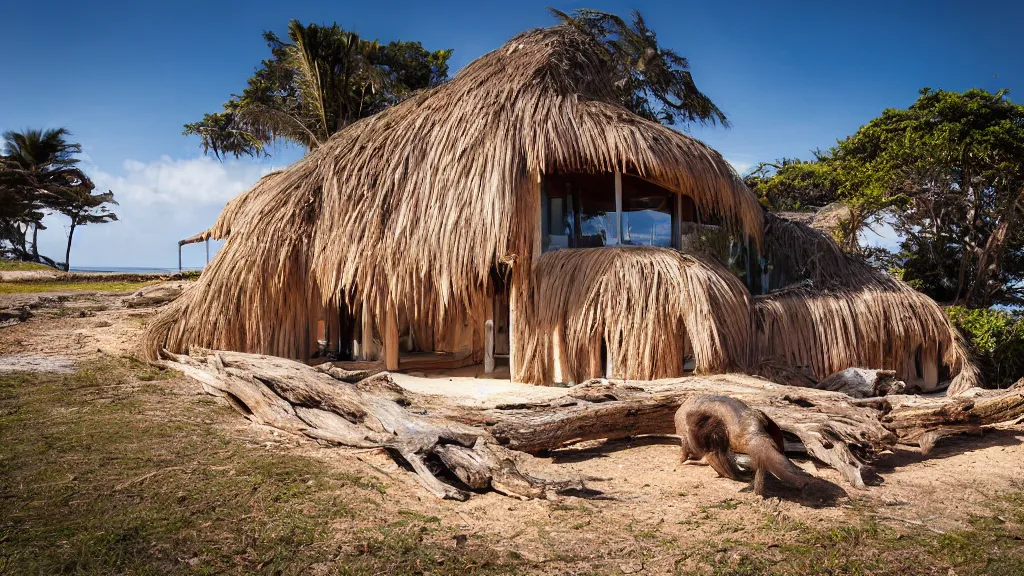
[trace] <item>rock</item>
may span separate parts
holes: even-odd
[[[130,296],[122,300],[123,305],[129,308],[147,307],[158,306],[174,300],[180,296],[190,287],[191,283],[187,282],[180,281],[176,282],[166,282],[141,288]]]
[[[105,320],[101,320],[94,323],[92,327],[99,328],[103,328],[112,326],[111,322]]]

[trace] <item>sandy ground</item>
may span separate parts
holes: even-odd
[[[16,270],[14,271],[0,271],[0,280],[5,282],[10,281],[41,280],[50,280],[59,278],[63,273],[58,271],[38,270]]]
[[[666,438],[627,442],[593,442],[558,451],[532,461],[531,471],[548,478],[583,477],[588,488],[601,492],[596,499],[569,498],[560,503],[517,500],[492,493],[477,495],[464,503],[437,501],[383,451],[326,448],[304,438],[283,438],[273,431],[235,417],[226,426],[251,428],[278,448],[323,458],[339,468],[377,477],[389,485],[388,498],[398,499],[400,505],[422,510],[473,532],[489,534],[535,562],[554,558],[568,550],[601,550],[596,561],[611,562],[626,548],[640,545],[636,538],[609,543],[608,534],[652,531],[660,537],[689,541],[742,536],[772,546],[772,532],[764,530],[765,522],[780,517],[817,526],[859,521],[866,513],[881,522],[942,532],[966,528],[972,516],[990,514],[986,504],[999,494],[1024,491],[1024,425],[991,431],[980,437],[959,437],[942,442],[926,460],[915,449],[902,450],[883,458],[877,465],[883,484],[862,490],[845,487],[847,496],[829,507],[811,508],[787,499],[756,497],[745,484],[718,477],[708,466],[679,463],[678,447]],[[44,299],[30,320],[0,330],[0,368],[66,369],[103,355],[136,355],[139,335],[155,309],[125,309],[120,301],[126,294],[76,292],[60,294],[0,295],[0,308],[24,305]],[[416,392],[456,394],[467,403],[490,403],[549,398],[564,393],[563,389],[515,386],[503,380],[462,377],[431,378],[397,374],[396,383]],[[810,472],[842,485],[838,473],[801,461]],[[187,410],[197,394],[182,394],[180,410]],[[184,378],[175,381],[198,392],[200,386]],[[656,549],[647,569],[657,565]]]

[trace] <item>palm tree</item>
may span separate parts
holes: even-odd
[[[15,244],[19,257],[54,264],[53,260],[39,255],[37,241],[38,231],[45,228],[41,223],[46,210],[59,212],[71,218],[71,223],[64,267],[69,269],[70,247],[75,228],[80,225],[116,220],[116,216],[108,211],[104,204],[115,203],[111,192],[97,195],[91,194],[95,186],[78,166],[81,146],[68,140],[71,134],[66,128],[45,130],[8,131],[3,133],[4,146],[0,174],[0,194],[4,198],[5,209],[0,216],[5,240]],[[26,246],[26,238],[29,227],[33,230],[31,249]]]
[[[3,133],[4,181],[5,195],[18,212],[18,217],[8,221],[8,240],[14,242],[22,251],[21,256],[39,261],[37,241],[38,231],[45,228],[41,223],[45,209],[53,206],[66,186],[85,177],[77,167],[78,159],[74,157],[81,152],[81,145],[67,141],[71,133],[64,128],[45,130],[28,129],[22,132],[7,131]],[[32,228],[32,241],[30,249],[26,244],[28,228]]]
[[[215,154],[262,155],[270,142],[285,141],[301,145],[308,150],[318,147],[333,134],[359,119],[376,113],[415,91],[435,85],[447,78],[447,62],[452,50],[427,51],[417,42],[393,42],[382,46],[377,40],[369,41],[336,25],[303,24],[294,20],[289,22],[287,43],[271,32],[263,33],[272,54],[253,75],[241,95],[232,97],[221,112],[205,115],[202,121],[185,125],[184,134],[201,136],[204,150]]]
[[[271,139],[282,138],[304,144],[307,149],[314,149],[336,132],[363,116],[367,92],[376,93],[389,80],[374,64],[380,48],[379,42],[362,40],[357,33],[345,31],[336,24],[331,26],[304,25],[293,19],[289,24],[288,34],[292,44],[284,44],[284,63],[292,72],[296,92],[293,106],[283,108],[276,102],[263,102],[263,90],[254,90],[240,100],[237,112],[239,125],[251,134],[267,134]]]
[[[632,23],[628,23],[617,15],[590,9],[576,9],[571,15],[553,8],[548,9],[564,24],[572,26],[593,39],[612,75],[613,85],[619,93],[622,104],[639,115],[670,125],[678,121],[729,125],[726,115],[705,95],[699,91],[690,72],[688,60],[673,50],[661,47],[658,43],[656,33],[647,26],[641,14],[636,11],[632,11]]]

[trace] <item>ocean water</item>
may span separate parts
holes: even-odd
[[[84,266],[80,267],[72,267],[70,272],[87,272],[94,273],[98,272],[107,273],[138,274],[170,274],[179,272],[178,267],[170,268],[125,267],[97,267]],[[203,270],[200,268],[184,267],[182,271]]]

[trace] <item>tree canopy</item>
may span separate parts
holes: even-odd
[[[116,204],[112,192],[94,194],[95,185],[79,167],[80,144],[69,142],[70,132],[64,128],[45,130],[8,131],[3,134],[4,145],[0,161],[0,253],[20,259],[37,261],[56,266],[55,260],[39,254],[37,242],[38,231],[45,228],[41,222],[47,213],[59,213],[69,217],[71,222],[64,265],[68,269],[72,237],[76,226],[117,220],[116,215],[107,209],[106,204]]]
[[[845,249],[858,253],[857,234],[872,219],[884,218],[902,238],[899,250],[885,261],[897,267],[905,279],[937,300],[981,308],[993,304],[1019,305],[1024,302],[1024,226],[1020,226],[1024,205],[1024,106],[1011,102],[1006,90],[993,93],[977,88],[960,93],[924,88],[917,101],[906,109],[889,109],[826,152],[809,162],[789,161],[761,165],[746,181],[770,209],[790,209],[836,201],[849,205],[853,214],[840,233]]]
[[[693,122],[729,125],[726,115],[705,95],[696,86],[686,58],[658,43],[655,31],[649,28],[639,11],[631,11],[631,23],[616,15],[591,9],[578,9],[569,14],[553,8],[548,8],[561,22],[575,27],[595,40],[602,50],[602,55],[612,73],[613,85],[618,92],[622,105],[639,115],[669,125]]]
[[[241,94],[232,96],[223,106],[222,111],[206,114],[202,120],[185,125],[184,135],[200,135],[204,150],[219,157],[268,155],[268,146],[280,140],[313,150],[335,133],[358,119],[372,115],[420,90],[438,85],[447,79],[451,49],[428,51],[418,42],[396,40],[383,45],[377,40],[367,40],[336,25],[303,24],[293,19],[289,24],[287,42],[269,30],[263,33],[271,54],[255,71]]]

